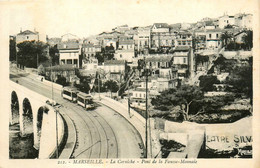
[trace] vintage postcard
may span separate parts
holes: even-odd
[[[239,168],[245,167],[260,168],[259,147],[259,89],[260,85],[259,28],[259,2],[255,0],[218,1],[210,0],[126,0],[122,1],[118,0],[80,0],[76,1],[68,0],[15,0],[0,2],[1,46],[1,118],[0,167],[170,167],[183,168],[212,167]]]

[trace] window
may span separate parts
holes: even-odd
[[[211,38],[211,34],[209,34],[209,38]]]
[[[27,39],[29,39],[29,36],[27,36]]]
[[[183,45],[186,45],[186,41],[183,41]]]
[[[122,54],[120,54],[120,58],[122,58]]]
[[[178,45],[181,45],[181,42],[178,42]]]
[[[218,38],[218,34],[216,34],[216,38]]]
[[[183,58],[183,63],[186,63],[186,58]]]
[[[140,98],[142,97],[141,93],[139,94]]]

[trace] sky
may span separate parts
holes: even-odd
[[[144,26],[151,25],[154,23],[167,23],[171,24],[176,23],[189,23],[196,22],[205,17],[215,18],[221,16],[226,12],[228,14],[233,15],[240,12],[243,13],[250,13],[254,14],[257,11],[256,6],[256,1],[252,0],[178,0],[83,0],[56,0],[38,1],[30,0],[16,1],[14,0],[7,3],[0,4],[7,7],[9,15],[9,35],[14,35],[20,32],[20,29],[25,30],[34,30],[34,29],[42,34],[46,34],[50,37],[59,37],[67,33],[70,33],[76,35],[80,38],[98,34],[104,31],[109,31],[113,28],[120,25],[126,24],[132,27],[135,26]]]

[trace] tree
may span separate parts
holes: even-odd
[[[49,54],[51,58],[52,62],[52,65],[58,65],[59,63],[59,51],[57,47],[57,45],[53,46],[50,46],[49,50]]]
[[[204,97],[204,95],[198,86],[183,85],[178,88],[174,89],[170,89],[162,92],[161,95],[157,96],[157,97],[152,99],[151,103],[155,106],[156,109],[162,109],[166,110],[166,114],[168,110],[172,109],[176,110],[175,106],[178,106],[183,117],[183,120],[190,120],[192,115],[192,117],[193,117],[203,113],[211,113],[217,111],[222,107],[231,102],[234,101],[234,97],[231,95],[218,96],[210,97]]]
[[[57,78],[56,83],[57,83],[63,86],[68,86],[68,83],[65,77],[61,76],[58,76],[58,80]]]
[[[16,61],[16,44],[15,40],[11,39],[9,41],[9,61]]]
[[[247,34],[243,36],[242,39],[242,40],[245,44],[245,49],[251,50],[253,46],[253,32],[250,30],[249,30],[245,33]]]
[[[104,62],[104,58],[103,54],[99,53],[96,53],[95,57],[98,61],[98,64],[102,64]]]
[[[43,62],[47,60],[47,44],[40,41],[24,41],[24,42],[17,44],[18,50],[17,57],[18,55],[18,63],[24,66],[31,68],[37,68],[37,63]]]
[[[76,83],[73,85],[81,91],[85,93],[89,93],[90,89],[90,85],[89,84],[91,81],[91,77],[89,76],[82,76],[78,70],[76,72],[77,77],[80,79],[80,84],[76,84]]]
[[[202,90],[203,91],[207,92],[208,91],[213,91],[213,84],[219,84],[220,82],[217,78],[217,76],[207,75],[203,76],[200,76],[199,78],[200,82],[199,85]]]
[[[110,91],[111,95],[112,98],[112,92],[117,92],[119,88],[119,87],[116,81],[113,80],[109,80],[105,82],[104,85],[105,88]]]
[[[247,97],[250,98],[252,105],[252,86],[253,82],[252,73],[252,57],[250,57],[247,64],[244,64],[240,66],[236,66],[226,81],[226,83],[233,86],[233,91],[237,93]]]
[[[158,95],[156,99],[152,100],[152,104],[156,106],[166,105],[169,106],[169,105],[174,106],[179,106],[180,109],[183,116],[184,120],[189,120],[190,108],[191,104],[203,98],[203,93],[200,89],[199,87],[195,86],[185,85],[183,85],[176,89],[170,89],[163,92],[159,96]]]
[[[221,40],[222,40],[225,47],[227,46],[230,41],[232,37],[232,34],[230,32],[226,31],[221,35]]]

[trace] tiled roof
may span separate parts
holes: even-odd
[[[77,69],[72,65],[67,64],[63,65],[58,65],[50,67],[46,67],[46,70],[61,71],[68,70],[72,70]]]
[[[60,50],[64,49],[62,50],[67,49],[79,49],[79,44],[78,43],[68,42],[69,43],[64,43],[58,44],[58,49]]]
[[[208,30],[202,29],[197,30],[193,31],[196,33],[197,32],[206,32],[204,33],[210,32],[208,33],[213,32],[223,32],[226,30],[218,28],[216,29],[206,29]]]
[[[81,46],[84,47],[94,47],[94,44],[90,43],[85,43]]]
[[[34,34],[35,35],[39,33],[37,32],[33,32],[29,30],[24,30],[26,31],[21,32],[18,34],[16,35],[25,35]]]
[[[172,56],[160,56],[162,57],[158,56],[155,56],[151,57],[147,57],[146,60],[148,62],[170,62],[172,58]]]
[[[132,40],[121,40],[123,41],[119,41],[119,45],[130,45],[134,44],[134,41]]]
[[[125,63],[125,61],[123,60],[108,60],[104,62],[104,65],[124,65]]]
[[[190,48],[190,46],[176,46],[174,51],[188,51]]]
[[[132,91],[141,91],[145,92],[146,90],[146,88],[137,88],[134,90]],[[149,90],[148,89],[148,91],[149,91]]]
[[[169,28],[169,25],[166,23],[154,23],[154,26],[157,28]]]

